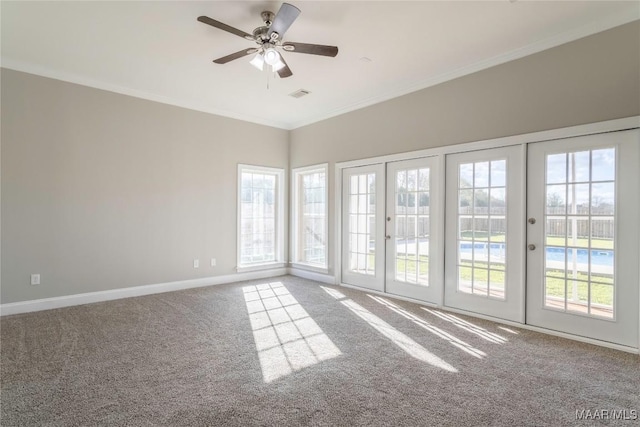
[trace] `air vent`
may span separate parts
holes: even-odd
[[[310,91],[304,89],[300,89],[288,95],[294,98],[300,98],[307,95],[311,93]]]

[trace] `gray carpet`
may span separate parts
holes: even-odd
[[[603,424],[638,425],[639,421],[576,420],[576,410],[640,411],[640,360],[638,356],[501,325],[387,298],[377,298],[361,292],[287,276],[279,278],[223,285],[5,317],[1,319],[1,426],[64,425],[203,425],[211,426],[354,425],[406,426],[447,425],[586,425]]]

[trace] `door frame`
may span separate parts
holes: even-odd
[[[341,274],[342,266],[341,240],[342,230],[341,216],[342,212],[342,197],[341,193],[342,179],[342,172],[344,168],[394,161],[407,160],[419,157],[440,156],[443,163],[445,154],[449,154],[515,145],[525,145],[529,143],[547,141],[594,134],[640,128],[640,116],[624,118],[535,132],[518,135],[457,144],[456,141],[449,141],[451,145],[417,150],[394,154],[382,155],[354,160],[339,162],[334,163],[334,177],[331,199],[334,205],[330,227],[333,219],[332,246],[333,254],[329,256],[330,269],[333,273],[333,277],[328,277],[327,281],[347,287],[351,286],[343,283]],[[513,326],[564,337],[593,344],[602,345],[620,350],[638,353],[638,349],[618,345],[528,325],[512,322]],[[428,304],[409,298],[396,297],[423,304]],[[440,173],[444,173],[444,166],[441,162]],[[637,268],[640,272],[640,255]],[[637,321],[640,326],[640,313]],[[441,303],[437,305],[446,310]],[[444,198],[444,191],[440,196]],[[482,318],[482,314],[475,316]],[[465,313],[474,316],[474,313]],[[444,199],[442,205],[444,209]]]

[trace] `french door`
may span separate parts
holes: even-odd
[[[441,287],[437,280],[441,275],[442,254],[438,252],[436,242],[439,237],[437,225],[441,220],[438,210],[439,186],[437,177],[437,158],[433,157],[343,169],[342,280],[345,283],[429,302],[441,303]]]
[[[343,169],[342,186],[342,279],[344,283],[384,292],[384,265],[385,259],[384,186],[385,176],[384,163]]]
[[[438,159],[433,157],[387,163],[386,244],[386,292],[439,304],[442,297],[441,274],[442,254],[439,250],[441,216],[439,210],[439,198]]]
[[[639,344],[640,230],[638,215],[640,211],[640,129],[631,130],[400,161],[342,169],[342,254],[341,279],[344,283],[502,319],[637,348]]]
[[[517,322],[524,322],[524,257],[523,242],[524,228],[522,222],[524,211],[522,198],[523,188],[524,150],[521,146],[506,147],[448,155],[446,161],[446,208],[445,305],[451,307]]]
[[[531,144],[528,150],[528,190],[527,323],[537,326],[638,348],[639,269],[639,245],[638,220],[640,187],[638,168],[640,162],[638,129]]]

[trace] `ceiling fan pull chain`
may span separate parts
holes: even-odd
[[[268,64],[266,67],[267,73],[266,71],[267,77],[267,89],[268,91],[270,87],[269,82],[270,84],[270,75],[271,73],[269,71],[270,66]]]

